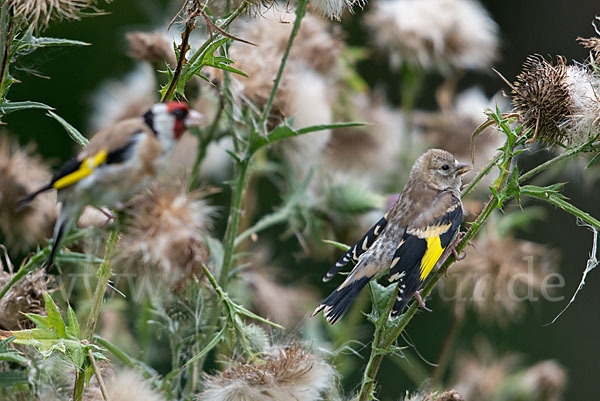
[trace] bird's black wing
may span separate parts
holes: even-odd
[[[356,263],[361,255],[374,243],[388,223],[387,217],[387,213],[355,244],[345,253],[327,273],[323,278],[323,281],[327,282],[339,272],[339,270],[351,261]]]
[[[391,282],[398,281],[399,289],[397,298],[392,313],[392,317],[397,316],[404,308],[428,276],[459,229],[463,218],[462,204],[456,194],[448,192],[442,192],[434,201],[436,210],[426,212],[424,218],[418,219],[415,223],[408,226],[394,254],[390,268],[389,278]]]

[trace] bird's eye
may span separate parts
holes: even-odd
[[[172,114],[177,118],[180,119],[184,119],[187,114],[187,110],[180,108],[173,110]]]
[[[442,166],[441,169],[446,171],[449,170],[450,166],[449,168],[449,165],[446,164]]]

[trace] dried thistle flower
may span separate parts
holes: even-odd
[[[236,67],[248,74],[248,78],[242,77],[235,77],[240,86],[243,97],[260,107],[264,106],[270,94],[280,61],[286,46],[295,16],[292,12],[281,11],[271,8],[263,13],[259,18],[245,21],[236,35],[259,45],[251,46],[237,42],[231,45],[230,56],[236,63]],[[326,75],[332,77],[337,74],[340,56],[345,44],[336,36],[331,34],[326,23],[314,16],[308,14],[304,17],[300,30],[292,48],[273,106],[270,122],[271,126],[275,126],[283,116],[291,117],[297,115],[297,107],[302,98],[294,92],[303,85],[312,85],[312,79],[318,79],[318,75]],[[318,105],[330,102],[330,96],[324,93]],[[303,102],[304,108],[316,99],[312,97]],[[321,115],[316,105],[310,109]],[[328,86],[318,82],[314,85]],[[326,109],[330,110],[331,106],[327,105]]]
[[[562,395],[567,382],[565,369],[555,361],[551,360],[542,361],[530,367],[518,369],[519,356],[513,354],[509,354],[499,357],[495,355],[490,344],[479,340],[475,345],[475,353],[471,355],[458,355],[453,376],[454,387],[463,395],[465,400],[526,399],[550,401],[558,401],[562,399]]]
[[[82,16],[89,15],[90,11],[95,12],[99,12],[95,7],[97,0],[8,0],[9,6],[12,8],[14,17],[20,19],[22,23],[33,27],[38,30],[46,28],[51,21],[72,20],[80,20]]]
[[[598,69],[597,60],[600,55],[600,38],[596,37],[586,38],[578,37],[577,40],[581,45],[590,50],[590,63],[594,68]],[[596,21],[593,21],[592,24],[596,33],[596,34],[600,36],[600,31],[596,25]],[[600,17],[596,15],[595,20],[600,21]]]
[[[5,330],[16,330],[32,328],[36,325],[23,314],[27,313],[45,314],[44,292],[47,292],[51,281],[42,270],[38,270],[25,275],[22,279],[15,283],[0,301],[0,329]],[[12,279],[14,274],[11,261],[9,259],[5,248],[4,250],[4,257],[7,267],[0,259],[0,289]]]
[[[531,132],[534,138],[539,134],[539,139],[546,144],[554,144],[561,143],[568,137],[563,128],[571,114],[568,85],[566,81],[567,75],[567,68],[563,58],[558,58],[556,67],[543,58],[536,56],[529,56],[524,63],[521,73],[516,77],[516,81],[512,87],[514,109],[521,115],[523,127]]]
[[[176,60],[172,45],[166,35],[160,31],[147,32],[137,31],[126,33],[126,39],[128,43],[129,53],[132,58],[142,61],[147,61],[154,65],[163,66],[165,62],[175,66]]]
[[[469,69],[480,70],[487,69],[497,57],[499,44],[497,24],[492,20],[485,9],[477,2],[469,0],[395,0],[374,3],[365,19],[367,26],[372,33],[375,46],[390,54],[390,61],[393,66],[399,67],[403,61],[411,65],[429,69],[434,68],[444,72],[449,69]]]
[[[153,389],[150,382],[146,380],[138,373],[132,370],[116,371],[107,381],[106,385],[108,393],[108,398],[112,401],[166,401],[165,397],[157,391]],[[104,399],[100,395],[99,401]]]
[[[150,107],[158,101],[156,87],[156,81],[153,68],[149,65],[145,64],[140,64],[130,73],[120,80],[110,80],[102,84],[95,92],[92,98],[92,103],[94,112],[90,118],[89,124],[91,132],[96,132],[103,128],[110,126],[122,120],[132,117],[138,117]]]
[[[541,288],[546,275],[556,265],[557,254],[543,245],[513,238],[509,236],[499,237],[492,226],[487,228],[486,235],[478,238],[474,243],[475,249],[468,249],[466,258],[454,264],[444,284],[444,291],[451,291],[455,301],[455,313],[461,316],[470,305],[483,319],[494,320],[501,324],[505,323],[520,316],[524,310],[525,300],[530,300]],[[495,223],[490,221],[491,226]]]
[[[560,364],[553,360],[545,360],[534,365],[529,368],[523,373],[522,380],[523,386],[529,389],[532,394],[536,394],[538,399],[546,401],[558,401],[562,400],[562,395],[567,383],[567,375],[564,368]]]
[[[389,183],[397,179],[398,163],[401,153],[407,151],[405,144],[406,133],[404,129],[406,122],[401,112],[378,99],[358,94],[351,97],[353,102],[351,108],[355,111],[347,120],[365,121],[370,123],[366,127],[352,127],[333,130],[326,148],[321,157],[325,172],[333,177],[333,181],[342,183],[350,181],[366,188],[380,191],[389,187]],[[417,142],[418,138],[412,138]],[[418,148],[416,142],[414,148]]]
[[[538,139],[544,144],[553,145],[577,143],[600,128],[600,105],[598,94],[600,87],[600,80],[594,76],[585,68],[579,65],[567,66],[560,56],[555,66],[539,56],[529,56],[525,62],[521,73],[517,76],[516,81],[511,87],[514,108],[521,116],[523,126],[533,134],[531,140]]]
[[[334,368],[298,344],[293,343],[285,347],[273,347],[270,353],[262,355],[257,362],[249,364],[235,364],[216,375],[203,375],[204,389],[197,399],[204,401],[314,401],[322,399],[322,395],[335,385],[336,375]]]
[[[181,179],[179,182],[156,184],[149,192],[134,199],[127,211],[129,219],[122,237],[119,243],[118,260],[122,260],[126,265],[141,271],[157,266],[162,277],[168,282],[173,282],[182,277],[189,277],[192,272],[202,272],[202,265],[208,261],[207,251],[203,237],[210,227],[213,210],[202,198],[207,192],[199,191],[187,193],[185,182]],[[155,268],[152,273],[156,274]]]
[[[26,207],[20,210],[16,208],[17,202],[22,199],[29,193],[46,184],[52,176],[48,167],[38,156],[33,154],[32,145],[22,148],[5,137],[0,140],[0,230],[9,246],[14,247],[17,251],[37,244],[52,233],[52,228],[57,215],[56,200],[56,193],[42,194]]]
[[[490,344],[484,341],[477,341],[475,344],[475,354],[458,354],[453,371],[453,377],[451,381],[453,388],[462,395],[465,400],[488,400],[493,399],[492,396],[502,385],[511,371],[513,371],[518,361],[518,357],[513,354],[504,355],[500,358],[496,357]]]
[[[356,5],[360,6],[362,8],[366,2],[366,0],[312,0],[309,4],[316,12],[328,18],[340,21],[343,13],[347,10],[352,13],[352,7]]]

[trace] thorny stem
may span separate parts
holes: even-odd
[[[493,167],[502,157],[502,153],[499,153],[493,158],[489,161],[487,165],[482,168],[477,175],[462,192],[461,196],[463,197],[465,196],[478,185],[482,178],[488,174]]]
[[[99,280],[96,287],[91,311],[87,321],[86,332],[88,341],[92,343],[94,339],[94,332],[108,283],[112,275],[112,255],[118,241],[119,231],[115,229],[110,232],[105,248],[104,260],[100,266],[98,272]]]
[[[521,175],[519,178],[519,183],[522,183],[528,180],[534,176],[547,169],[553,165],[563,160],[571,157],[581,152],[582,150],[591,144],[587,142],[575,147],[574,147],[555,157],[541,164],[530,170],[526,173]]]
[[[280,83],[289,54],[295,38],[300,30],[302,20],[305,16],[307,5],[309,0],[298,0],[295,15],[295,19],[292,30],[290,33],[286,47],[280,63],[278,71],[275,79],[274,84],[264,110],[259,121],[258,127],[262,132],[266,132],[266,122],[270,113],[277,90]]]
[[[208,46],[212,43],[214,39],[220,35],[219,32],[206,40],[189,58],[186,63],[185,56],[187,52],[187,47],[192,30],[195,28],[194,19],[191,18],[186,24],[186,28],[182,40],[180,55],[176,69],[165,94],[162,99],[163,102],[172,100],[174,93],[174,91],[181,76],[186,77],[189,69],[204,52]],[[233,13],[220,25],[216,28],[223,30],[225,29],[246,10],[247,6],[246,1],[243,1]]]
[[[235,252],[235,242],[239,226],[240,219],[242,212],[245,188],[248,180],[248,176],[249,158],[240,159],[235,165],[234,172],[234,177],[232,199],[227,226],[223,242],[224,246],[224,252],[223,259],[219,275],[219,285],[225,289],[228,281],[229,272],[232,266],[233,256]]]
[[[189,18],[185,25],[185,29],[180,47],[179,57],[176,68],[168,88],[161,100],[163,102],[169,101],[173,99],[175,89],[178,83],[185,61],[185,56],[187,53],[189,45],[188,44],[191,33],[195,27],[194,18]]]
[[[220,104],[212,124],[203,134],[199,136],[198,153],[194,162],[190,175],[190,179],[188,187],[189,190],[194,189],[197,185],[197,177],[200,166],[206,155],[206,149],[208,145],[213,139],[221,116],[224,108],[224,102],[222,98],[221,99]]]
[[[0,48],[3,50],[0,68],[0,92],[4,94],[4,84],[7,73],[9,61],[13,33],[12,32],[14,25],[13,18],[7,15],[7,14],[12,12],[8,9],[9,5],[5,1],[1,8],[0,16],[2,27],[1,37],[2,45]],[[0,99],[0,103],[4,103],[4,99]],[[8,20],[8,24],[5,26],[6,20]]]
[[[7,282],[0,291],[0,300],[3,298],[13,285],[19,281],[45,258],[49,253],[52,245],[48,245],[48,246],[39,251],[30,258],[25,265],[24,265],[13,275],[8,283]],[[62,242],[63,246],[65,246],[78,241],[84,237],[90,230],[78,230],[78,231],[65,238]]]
[[[107,390],[103,379],[100,371],[96,362],[95,358],[91,349],[89,349],[88,352],[88,356],[93,369],[101,391],[103,397],[105,401],[110,401],[109,399]]]

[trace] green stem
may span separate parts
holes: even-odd
[[[106,339],[98,335],[94,335],[94,342],[99,345],[105,348],[109,351],[129,367],[134,368],[140,369],[142,374],[144,378],[149,379],[158,376],[158,373],[147,365],[140,361],[132,357],[123,351],[115,345]]]
[[[109,281],[112,276],[112,255],[118,241],[119,232],[116,229],[110,232],[105,248],[104,261],[100,266],[98,272],[99,280],[97,284],[94,296],[92,309],[88,318],[86,330],[88,342],[92,343],[94,339],[94,333],[105,293]]]
[[[51,249],[52,245],[49,245],[44,248],[35,254],[13,275],[8,283],[7,282],[0,291],[0,301],[5,296],[12,286],[20,280],[44,259],[47,257]],[[67,237],[62,242],[63,246],[67,246],[72,243],[76,242],[83,238],[90,230],[79,230]]]
[[[286,47],[284,51],[274,83],[274,84],[264,110],[259,121],[258,127],[262,132],[266,132],[266,122],[270,113],[277,90],[280,83],[289,54],[295,38],[300,30],[302,20],[305,16],[307,5],[309,0],[298,0],[295,15],[295,19],[292,30],[290,33]]]
[[[190,179],[188,189],[191,190],[197,187],[197,177],[200,166],[206,155],[206,151],[209,144],[214,138],[217,127],[224,108],[224,102],[222,98],[221,99],[220,104],[212,124],[204,133],[205,134],[199,136],[198,152],[192,168],[190,175]]]
[[[224,252],[223,259],[219,275],[219,284],[222,288],[226,288],[229,272],[231,269],[236,246],[236,239],[239,228],[240,219],[242,211],[245,188],[248,180],[248,175],[249,159],[245,158],[240,160],[235,164],[234,173],[234,179],[232,197],[228,221],[223,243],[224,245]]]
[[[82,401],[83,397],[84,388],[85,382],[85,374],[83,371],[77,370],[75,376],[75,382],[73,394],[73,400],[76,401]]]
[[[1,43],[0,49],[2,49],[2,59],[0,67],[0,93],[4,94],[5,79],[8,74],[8,66],[10,59],[10,50],[13,38],[13,32],[14,22],[9,8],[8,2],[4,2],[1,7],[0,15],[2,27],[1,38],[0,37]],[[0,100],[0,104],[4,103],[4,97]],[[6,23],[7,19],[9,23]]]
[[[107,390],[99,368],[96,362],[95,358],[91,349],[89,349],[88,352],[88,356],[93,369],[95,375],[99,385],[103,399],[106,401],[110,401],[109,399]]]
[[[88,318],[86,330],[87,339],[91,344],[94,339],[94,333],[104,296],[109,280],[112,275],[112,254],[118,240],[118,230],[114,230],[110,232],[105,248],[104,260],[98,269],[99,280],[97,284],[94,296],[92,309]],[[73,401],[82,401],[84,388],[85,376],[84,372],[77,371],[76,376],[73,395]]]
[[[482,179],[482,178],[488,174],[496,163],[503,157],[503,153],[498,153],[495,157],[490,160],[479,172],[477,175],[470,183],[462,192],[462,197],[464,197],[476,187]]]
[[[568,150],[561,154],[530,170],[526,173],[521,175],[519,178],[519,183],[523,183],[536,175],[552,166],[557,163],[563,160],[571,157],[581,152],[585,148],[589,146],[589,142],[588,142]]]

